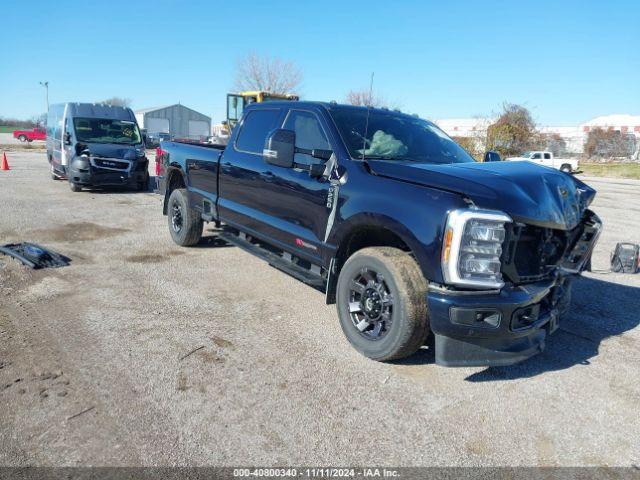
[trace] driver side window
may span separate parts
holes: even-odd
[[[305,111],[295,110],[291,110],[287,117],[283,128],[294,131],[296,135],[296,147],[309,150],[318,149],[329,150],[330,146],[319,121],[315,114]],[[309,155],[300,153],[296,153],[293,160],[297,163],[306,164],[318,163],[320,161],[315,159]]]

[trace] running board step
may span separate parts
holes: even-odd
[[[324,293],[326,285],[325,279],[321,275],[299,266],[296,264],[284,259],[277,254],[236,235],[226,231],[217,235],[222,239],[266,261],[271,266]]]

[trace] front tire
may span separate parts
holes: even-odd
[[[191,246],[197,244],[202,236],[203,221],[196,210],[190,208],[186,189],[176,189],[171,192],[168,202],[167,210],[169,231],[174,242],[181,246]]]
[[[572,171],[572,169],[570,165],[568,164],[564,164],[560,167],[560,171],[561,171],[565,173],[571,173]]]
[[[136,190],[140,192],[143,192],[148,190],[149,180],[149,176],[147,172],[143,181],[137,183]]]
[[[427,303],[426,298],[428,285],[416,261],[408,253],[396,248],[386,247],[370,247],[358,251],[346,261],[339,275],[337,286],[337,305],[341,326],[345,335],[355,349],[369,358],[379,361],[387,361],[402,358],[413,354],[424,344],[429,332]]]
[[[56,181],[61,179],[59,177],[55,172],[55,170],[52,164],[50,166],[50,173],[52,180]]]
[[[79,185],[73,182],[69,182],[70,188],[72,192],[80,192],[82,191],[82,187]]]

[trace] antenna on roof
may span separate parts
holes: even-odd
[[[372,100],[372,92],[374,76],[374,71],[371,74],[369,94],[367,104],[367,113],[364,134],[363,139],[362,160],[365,161],[365,154],[367,138],[368,130],[369,118]]]

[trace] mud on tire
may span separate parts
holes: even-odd
[[[410,254],[397,248],[385,247],[370,247],[358,251],[347,260],[341,270],[337,285],[337,307],[342,329],[350,343],[362,354],[374,360],[385,361],[402,358],[411,355],[424,344],[429,333],[428,314],[426,297],[428,285],[417,263]]]

